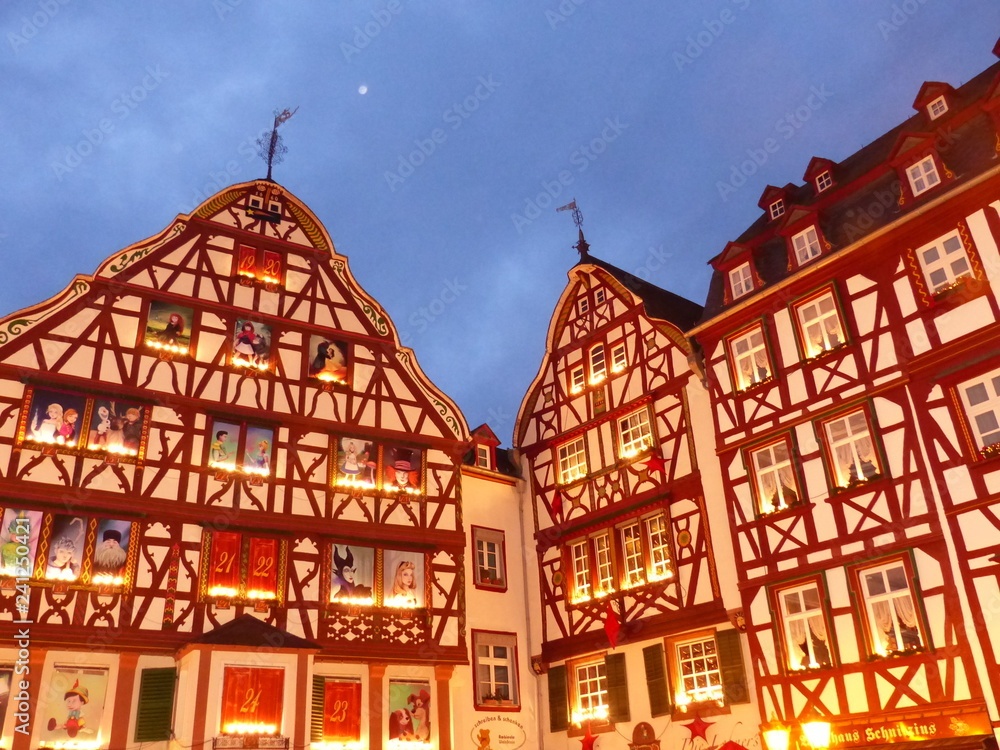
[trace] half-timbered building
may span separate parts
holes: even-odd
[[[701,315],[701,306],[660,289],[591,255],[580,232],[581,262],[573,268],[550,321],[544,358],[520,408],[514,440],[523,457],[527,497],[537,559],[536,579],[530,582],[535,603],[533,637],[540,651],[532,656],[535,671],[545,675],[546,698],[538,705],[544,747],[576,747],[576,738],[607,732],[634,738],[637,747],[678,746],[693,739],[721,744],[729,739],[749,741],[756,735],[756,712],[750,704],[738,597],[730,564],[717,565],[717,555],[730,560],[728,528],[709,523],[726,517],[721,492],[706,493],[703,477],[718,473],[708,421],[692,419],[692,413],[708,413],[707,394],[688,364],[693,351],[683,332]],[[622,746],[621,738],[601,734],[599,743]]]
[[[774,718],[797,734],[814,715],[833,723],[832,747],[851,748],[934,740],[937,747],[978,747],[1000,729],[1000,450],[1000,156],[1000,64],[959,87],[928,81],[916,93],[913,116],[846,159],[813,158],[802,183],[764,189],[759,219],[711,261],[714,273],[702,321],[688,333],[703,356],[702,375],[711,396],[715,435],[762,721]]]
[[[91,276],[77,276],[61,294],[0,321],[0,635],[0,669],[11,688],[3,716],[4,748],[178,747],[451,748],[457,714],[471,730],[477,705],[459,689],[471,683],[469,645],[489,646],[494,663],[506,641],[481,621],[482,638],[468,632],[465,595],[473,568],[478,594],[509,614],[501,629],[513,634],[524,618],[520,587],[506,592],[506,578],[489,550],[502,549],[504,532],[520,547],[516,509],[491,520],[479,509],[484,550],[470,549],[462,513],[461,476],[471,437],[461,412],[426,378],[379,304],[362,290],[316,217],[301,201],[269,179],[229,187],[151,238],[112,255]],[[497,469],[495,440],[475,480],[513,495],[510,462]],[[526,689],[515,707],[530,710],[533,692]],[[507,673],[492,667],[495,694]],[[505,503],[496,489],[483,505]],[[517,687],[508,680],[508,706]]]

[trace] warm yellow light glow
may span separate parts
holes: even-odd
[[[243,735],[264,734],[274,734],[277,730],[277,726],[272,724],[254,724],[230,723],[224,727],[224,733],[229,734]]]
[[[575,385],[570,387],[570,393],[575,395],[583,391],[583,385]]]
[[[343,476],[337,478],[335,482],[336,486],[353,487],[367,489],[372,489],[376,486],[374,483],[361,481],[349,476]]]
[[[651,444],[650,438],[646,437],[641,439],[638,443],[622,449],[621,458],[628,459],[637,456],[650,448]]]
[[[45,576],[47,580],[75,581],[78,576],[71,569],[68,568],[60,570],[47,571]]]
[[[386,488],[388,492],[400,493],[412,495],[418,495],[422,493],[418,488],[407,486],[390,486]]]
[[[234,357],[231,364],[236,367],[242,367],[260,370],[261,371],[265,371],[269,367],[267,363],[254,363],[240,358]]]
[[[594,385],[598,384],[604,381],[607,375],[601,374],[602,375],[592,376],[589,380],[589,384]]]
[[[269,469],[257,467],[243,466],[242,471],[247,474],[259,476],[269,476],[270,472]]]
[[[824,750],[829,747],[831,738],[831,723],[818,719],[802,723],[802,729],[810,746],[815,750]]]
[[[576,725],[580,725],[587,721],[595,720],[604,721],[609,718],[609,706],[602,704],[587,709],[579,708],[573,710],[572,715],[572,723]]]
[[[73,440],[67,441],[65,436],[59,435],[52,436],[32,435],[28,438],[35,442],[51,445],[58,445],[71,448],[76,446],[76,441]]]
[[[109,574],[98,574],[93,576],[92,581],[95,585],[112,585],[116,586],[121,585],[125,582],[123,576],[116,576]]]
[[[654,582],[669,579],[673,577],[673,571],[669,569],[666,569],[661,571],[654,571],[649,574],[649,581]]]
[[[615,364],[617,365],[612,365],[611,369],[613,373],[618,373],[624,370],[626,365],[622,364]]]
[[[231,472],[236,471],[236,466],[235,462],[224,462],[210,461],[208,465],[212,468]]]
[[[237,595],[238,591],[234,588],[220,586],[216,586],[209,589],[208,594],[209,596],[228,597],[233,597]]]
[[[96,740],[87,740],[43,741],[38,743],[38,747],[43,748],[52,748],[55,750],[96,750],[101,747],[102,741],[98,739]]]
[[[573,469],[565,470],[562,474],[561,483],[568,484],[586,476],[585,469],[579,468],[577,469]]]
[[[341,603],[353,606],[374,606],[374,597],[337,597],[331,596],[331,602]]]
[[[260,600],[272,600],[277,598],[275,593],[262,590],[252,590],[247,593],[247,599]]]
[[[185,354],[188,352],[188,348],[183,346],[167,344],[160,342],[147,340],[146,345],[154,349],[165,351],[178,354]]]
[[[411,598],[401,595],[384,599],[384,605],[388,607],[401,608],[408,608],[410,609],[417,608],[417,603]]]
[[[766,725],[762,732],[767,750],[788,750],[790,742],[790,733],[788,727],[778,725],[772,720],[771,725]]]
[[[688,705],[693,702],[698,703],[714,701],[717,702],[724,702],[723,690],[721,685],[694,688],[686,691],[678,691],[676,695],[676,705],[686,711]]]
[[[342,377],[338,377],[328,372],[321,372],[316,375],[317,379],[328,382],[346,383],[346,379]]]
[[[135,456],[139,453],[137,449],[129,448],[122,445],[102,445],[95,443],[91,443],[88,447],[90,450],[107,452],[111,454],[131,456]]]

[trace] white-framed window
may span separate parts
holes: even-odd
[[[817,193],[822,192],[829,188],[833,183],[831,171],[827,170],[818,175],[816,179],[816,185]]]
[[[477,705],[483,705],[483,701],[491,699],[509,702],[515,706],[519,705],[519,696],[516,666],[516,633],[485,632],[473,630],[472,635],[475,673],[476,677],[475,699]]]
[[[879,476],[881,472],[879,461],[865,410],[859,409],[846,415],[824,422],[824,430],[827,438],[830,456],[833,463],[831,468],[836,484],[841,487],[847,488]]]
[[[626,345],[622,343],[615,346],[612,350],[612,372],[618,373],[624,370],[627,365]]]
[[[792,239],[796,260],[800,266],[820,255],[821,249],[819,238],[815,227],[810,227],[805,230],[794,235]]]
[[[940,180],[934,160],[933,156],[928,156],[906,169],[910,186],[914,196],[920,195],[938,184]]]
[[[603,344],[598,344],[591,348],[590,353],[590,383],[593,384],[603,381],[606,376],[606,364],[605,349]]]
[[[591,599],[592,591],[589,546],[589,539],[574,543],[570,547],[573,577],[573,592],[572,597],[574,601],[583,601]]]
[[[640,524],[637,520],[620,529],[623,565],[624,567],[622,585],[627,588],[645,584],[645,564],[643,553]]]
[[[666,518],[663,513],[658,513],[645,519],[649,557],[648,581],[657,581],[672,577],[671,558],[669,546],[669,539]]]
[[[490,454],[490,450],[489,446],[481,445],[476,445],[476,466],[482,468],[491,469]]]
[[[587,468],[584,439],[582,436],[558,447],[559,474],[561,483],[566,484],[586,476]]]
[[[794,470],[791,459],[790,445],[787,439],[751,451],[750,455],[755,494],[759,513],[765,514],[783,510],[798,502],[799,494]]]
[[[784,199],[779,199],[769,204],[769,211],[770,219],[775,219],[781,216],[785,213]]]
[[[820,590],[815,582],[778,591],[781,623],[786,646],[787,666],[792,670],[831,666],[830,645]]]
[[[570,378],[570,389],[571,393],[578,393],[582,391],[586,385],[585,372],[584,367],[581,365],[571,369]]]
[[[860,570],[859,576],[871,640],[870,647],[874,654],[883,655],[922,648],[924,644],[918,621],[918,614],[910,582],[910,576],[902,559]]]
[[[606,300],[606,290],[602,287],[595,290],[595,304],[599,305],[604,303]]]
[[[770,365],[762,325],[757,325],[745,333],[734,338],[729,341],[729,349],[735,377],[737,390],[743,391],[758,383],[765,381],[771,377]]]
[[[972,432],[976,442],[976,447],[981,451],[995,445],[1000,444],[1000,370],[994,370],[974,380],[964,383],[957,388]]]
[[[473,525],[472,534],[475,550],[475,564],[474,579],[476,584],[480,586],[500,588],[506,588],[504,531],[482,527]]]
[[[601,596],[615,591],[613,557],[610,535],[605,532],[594,537],[593,542],[595,557],[597,577],[597,587],[594,594]]]
[[[601,660],[577,663],[573,666],[575,702],[573,717],[574,723],[581,723],[587,719],[607,719],[609,712],[609,701],[608,684],[605,661]]]
[[[675,643],[675,655],[680,684],[676,697],[678,704],[696,703],[723,700],[724,695],[720,665],[715,637],[711,636],[705,638]]]
[[[958,231],[954,230],[915,251],[926,281],[932,294],[952,285],[960,278],[973,275],[968,256]]]
[[[732,296],[734,300],[752,291],[754,285],[752,272],[749,261],[729,271],[729,279]]]
[[[796,305],[796,317],[799,324],[804,350],[807,358],[812,358],[831,350],[845,343],[844,328],[833,292],[827,291],[822,294]]]
[[[944,96],[940,96],[929,103],[927,109],[931,119],[936,119],[945,114],[948,110],[948,105]]]
[[[645,407],[618,419],[618,433],[621,458],[632,458],[653,445],[648,411]]]
[[[585,297],[583,297],[578,300],[578,311],[580,315],[587,313],[589,309],[589,300]]]

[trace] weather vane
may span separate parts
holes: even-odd
[[[293,116],[299,107],[294,110],[286,109],[280,113],[276,111],[272,130],[270,135],[262,135],[258,140],[259,154],[268,164],[267,180],[271,181],[273,164],[282,162],[283,156],[288,150],[278,133],[278,127]]]
[[[580,254],[581,259],[587,257],[589,249],[589,245],[585,240],[582,228],[583,220],[582,213],[578,207],[575,197],[570,203],[556,209],[557,211],[562,211],[571,210],[574,223],[577,227],[579,236],[578,243],[574,246]]]

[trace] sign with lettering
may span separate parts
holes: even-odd
[[[867,723],[834,723],[831,735],[831,748],[843,748],[906,742],[916,742],[934,739],[981,735],[987,735],[993,733],[987,712],[972,712],[970,713],[929,715],[923,718],[908,718],[904,720],[871,722]]]
[[[470,735],[473,743],[471,747],[477,750],[516,750],[524,745],[527,739],[527,734],[523,725],[518,718],[507,715],[494,715],[484,717],[474,723]]]

